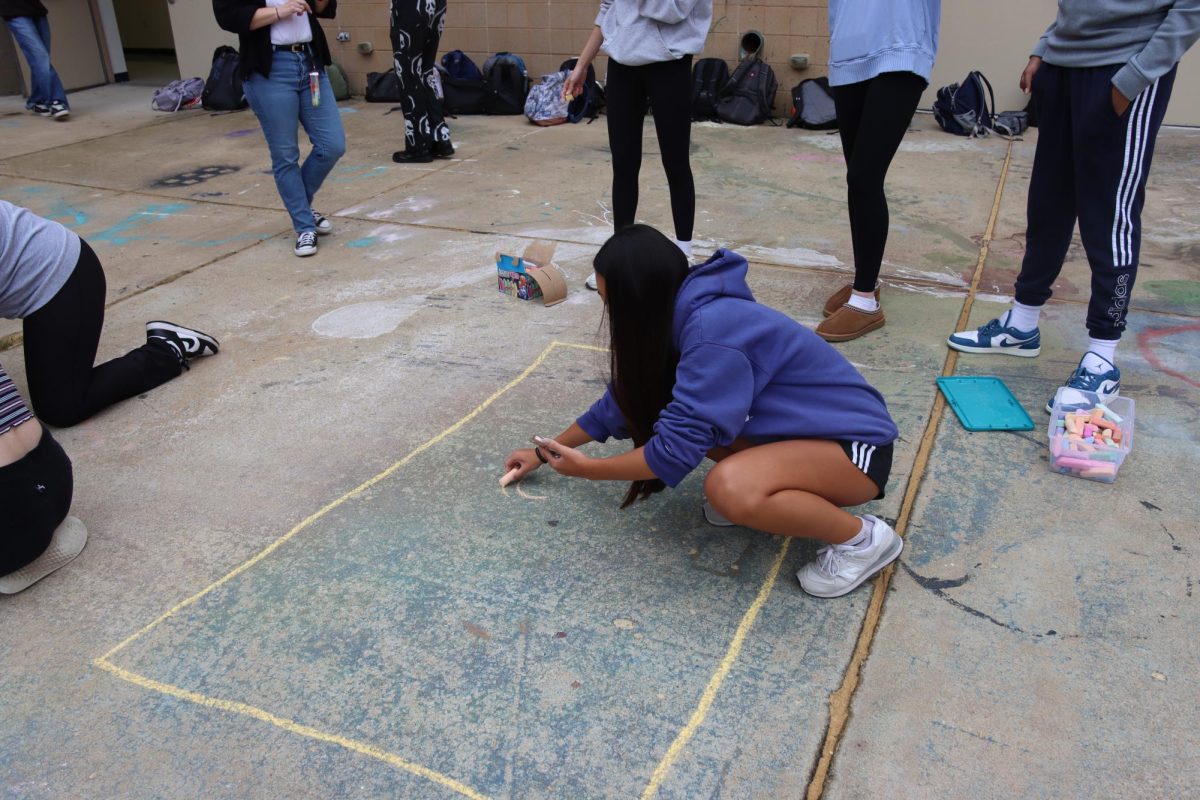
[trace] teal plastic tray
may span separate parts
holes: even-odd
[[[965,428],[971,431],[1032,430],[1035,426],[1031,418],[1001,379],[991,376],[957,377],[937,377],[937,384]]]

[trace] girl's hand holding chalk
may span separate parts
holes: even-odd
[[[524,477],[541,466],[541,462],[537,457],[533,448],[526,448],[513,451],[505,461],[506,474],[500,478],[500,486],[504,487]]]
[[[560,474],[573,477],[589,477],[588,473],[589,467],[594,460],[586,456],[581,452],[573,448],[567,447],[551,439],[535,436],[533,440],[545,455],[549,466]]]

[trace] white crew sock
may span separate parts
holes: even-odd
[[[676,239],[675,243],[683,253],[687,259],[691,259],[693,255],[692,240],[683,241]]]
[[[852,291],[847,304],[856,309],[869,313],[874,313],[878,311],[880,307],[879,303],[872,294],[865,297],[857,293]]]
[[[1020,331],[1031,331],[1038,328],[1041,306],[1032,306],[1023,304],[1014,300],[1006,322],[1007,326],[1015,328]]]
[[[1089,336],[1089,351],[1083,358],[1081,364],[1086,370],[1095,374],[1102,374],[1115,366],[1115,354],[1119,339],[1097,339]],[[1103,359],[1109,363],[1104,363]]]
[[[865,518],[860,518],[861,522],[861,527],[859,533],[854,537],[838,546],[859,549],[869,546],[873,540],[873,523],[869,520]]]

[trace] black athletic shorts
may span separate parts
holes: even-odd
[[[884,497],[887,482],[890,475],[893,457],[893,443],[879,446],[848,440],[835,440],[842,448],[850,460],[878,486],[880,492],[875,499],[880,499]]]

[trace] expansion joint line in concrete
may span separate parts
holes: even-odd
[[[823,796],[832,764],[835,758],[849,718],[851,705],[860,682],[862,668],[869,657],[895,567],[894,563],[879,573],[874,582],[873,591],[854,650],[840,686],[830,697],[828,728],[806,794],[806,800],[818,800]],[[923,481],[937,431],[945,409],[945,402],[941,392],[935,392],[933,407],[920,441],[912,472],[900,508],[895,529],[900,536],[905,536],[917,495]],[[956,330],[964,328],[969,318],[989,251],[1012,157],[1012,140],[1010,140],[994,195],[994,200],[980,248],[974,273],[956,325]],[[953,375],[957,364],[957,351],[950,349],[943,366],[942,376]]]

